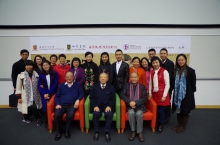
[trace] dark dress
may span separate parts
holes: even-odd
[[[98,67],[96,63],[92,62],[88,62],[86,61],[85,63],[81,65],[81,68],[83,68],[85,72],[85,80],[84,89],[86,98],[90,93],[93,85],[95,82],[96,84],[97,79],[95,78],[98,77]]]
[[[190,114],[191,110],[195,109],[195,101],[194,94],[196,91],[196,77],[195,70],[187,66],[186,69],[187,69],[186,84],[186,94],[184,99],[182,100],[180,108],[180,114],[186,115]],[[174,98],[173,100],[172,107],[172,111],[173,113],[176,109],[176,108],[174,104]],[[173,81],[174,95],[175,93],[175,86],[174,88],[175,82],[175,77],[174,77]]]

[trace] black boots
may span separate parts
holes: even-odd
[[[163,124],[159,124],[159,127],[158,125],[156,133],[159,134],[162,132],[163,128]]]
[[[177,115],[177,119],[178,125],[174,127],[173,126],[173,131],[174,129],[177,133],[181,133],[185,131],[185,128],[187,124],[189,119],[189,115],[183,115],[185,116],[179,115]]]
[[[177,119],[178,125],[174,126],[176,127],[171,128],[176,131],[178,128],[179,130],[180,125],[181,127],[182,120],[182,116],[178,114],[177,115]]]

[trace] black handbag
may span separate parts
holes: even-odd
[[[15,94],[11,94],[10,96],[9,94],[9,106],[12,107],[17,107],[18,102],[18,98]]]

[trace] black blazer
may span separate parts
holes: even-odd
[[[172,86],[173,86],[172,84],[172,80],[174,69],[174,63],[170,60],[167,58],[165,62],[165,63],[162,64],[162,67],[166,70],[168,71],[170,80],[170,88],[169,90],[170,96],[173,89]]]
[[[145,104],[147,100],[147,98],[146,89],[144,85],[139,83],[142,91],[139,93],[141,93],[141,97],[139,99],[135,101],[136,105],[135,111],[136,109],[136,111],[139,110],[143,110],[141,111],[146,112],[147,110],[145,106]],[[131,101],[128,95],[128,91],[130,87],[130,84],[132,83],[126,83],[123,88],[122,93],[121,91],[120,98],[124,101],[125,101],[127,111],[128,110],[133,108],[130,107],[130,103]]]
[[[116,96],[115,91],[113,86],[109,84],[106,84],[105,89],[104,87],[104,91],[101,87],[100,83],[97,83],[93,85],[90,95],[91,111],[92,113],[94,108],[94,107],[98,106],[101,111],[104,111],[107,106],[109,106],[110,107],[112,112],[114,112],[115,108],[115,104]],[[103,93],[101,92],[102,90],[103,92]]]
[[[129,77],[129,65],[123,61],[122,62],[122,63],[119,69],[118,75],[117,73],[116,68],[116,63],[115,61],[112,65],[113,69],[113,84],[115,88],[116,93],[118,93],[118,96],[120,94],[122,89],[123,89],[124,84],[128,83]]]
[[[196,92],[196,77],[195,70],[187,66],[186,69],[187,69],[186,84],[186,94],[184,99],[182,100],[180,108],[181,108],[181,113],[186,114],[184,115],[188,115],[189,114],[191,110],[195,109],[195,103],[194,92]],[[172,111],[173,113],[176,109],[175,105],[174,104],[174,100],[173,98],[172,107]],[[174,95],[175,93],[175,75],[173,81]]]

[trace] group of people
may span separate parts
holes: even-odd
[[[31,123],[30,116],[34,115],[37,121],[37,127],[43,124],[40,113],[40,109],[47,113],[47,103],[55,94],[55,111],[54,120],[57,131],[55,138],[56,142],[60,139],[63,133],[68,140],[70,137],[70,126],[75,112],[78,107],[80,100],[84,97],[90,96],[91,110],[93,114],[93,123],[95,132],[93,137],[94,141],[98,141],[99,137],[99,119],[104,113],[105,121],[105,137],[107,142],[111,142],[110,129],[115,106],[116,92],[126,105],[131,132],[128,140],[133,141],[137,133],[140,141],[144,142],[143,127],[143,121],[142,117],[144,113],[148,111],[145,106],[147,100],[153,99],[157,105],[157,124],[156,131],[159,135],[163,130],[163,126],[168,123],[171,115],[171,105],[170,100],[173,95],[172,112],[177,112],[177,126],[172,128],[178,133],[184,132],[187,123],[191,112],[195,107],[194,93],[196,90],[196,77],[195,70],[191,68],[187,65],[187,59],[186,55],[182,54],[177,55],[175,67],[173,62],[167,58],[169,53],[165,47],[160,50],[160,58],[156,56],[156,52],[153,48],[148,51],[149,59],[145,58],[134,57],[131,61],[131,67],[127,62],[123,61],[123,52],[118,48],[115,52],[116,61],[111,65],[109,55],[106,51],[101,54],[99,67],[93,60],[93,52],[85,52],[85,63],[81,64],[79,57],[74,57],[71,62],[70,67],[66,62],[66,58],[65,54],[55,55],[50,55],[50,61],[44,59],[39,55],[35,56],[34,61],[28,60],[29,52],[25,49],[20,51],[21,59],[12,65],[12,79],[15,93],[18,97],[18,109],[22,114],[22,122]],[[62,127],[62,116],[66,112],[66,123],[63,131]],[[47,127],[47,115],[44,115],[45,127]],[[59,64],[56,63],[59,59]]]

